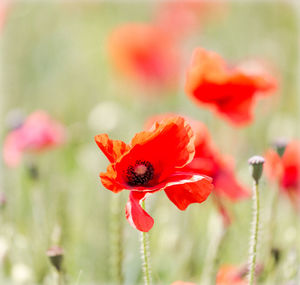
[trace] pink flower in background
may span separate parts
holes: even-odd
[[[197,285],[195,283],[187,282],[179,281],[175,281],[177,282],[174,282],[170,285]]]
[[[6,1],[1,0],[0,3],[0,31],[1,31],[4,25],[5,20],[7,12],[8,4]]]
[[[230,265],[223,265],[219,270],[217,274],[216,283],[216,285],[246,285],[248,284],[246,280],[245,279],[245,271],[242,269],[236,266]]]
[[[219,20],[221,15],[225,10],[226,2],[201,0],[196,1],[192,0],[172,0],[170,1],[164,1],[159,5],[155,20],[158,26],[165,30],[175,38],[180,39],[199,29],[207,20],[213,16],[216,16]]]
[[[63,126],[54,120],[44,111],[38,110],[28,116],[24,123],[18,128],[13,130],[9,133],[5,139],[4,143],[3,152],[4,160],[7,165],[11,167],[16,167],[20,162],[24,152],[37,152],[45,150],[49,148],[54,147],[60,145],[64,142],[65,136],[65,131]]]
[[[148,86],[150,85],[161,86],[168,86],[176,84],[178,75],[179,65],[179,53],[173,40],[168,33],[154,24],[142,23],[127,23],[114,29],[109,39],[109,51],[112,62],[121,73],[129,78]]]

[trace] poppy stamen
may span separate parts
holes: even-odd
[[[151,163],[147,161],[136,160],[134,167],[133,164],[129,166],[126,172],[126,176],[128,180],[128,184],[132,186],[140,186],[148,184],[148,183],[153,177],[154,173],[154,169]]]

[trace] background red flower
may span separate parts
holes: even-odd
[[[270,180],[276,181],[277,180],[280,185],[280,187],[289,197],[296,208],[300,210],[300,141],[294,140],[289,143],[286,148],[282,157],[279,156],[276,151],[272,149],[268,150],[265,156],[266,161],[265,165],[265,169],[266,173]]]
[[[265,95],[270,91],[274,91],[276,87],[276,80],[267,73],[261,69],[257,69],[254,73],[253,68],[249,71],[243,67],[229,67],[226,63],[217,53],[200,48],[198,48],[194,51],[191,63],[187,71],[187,75],[185,89],[187,94],[196,102],[211,109],[235,125],[244,125],[250,123],[253,119],[253,110],[257,94]]]
[[[109,50],[112,61],[119,71],[128,77],[140,82],[142,84],[162,86],[168,86],[176,84],[176,80],[178,75],[179,61],[179,53],[177,49],[177,44],[173,40],[169,33],[162,29],[157,25],[149,23],[128,23],[114,29],[109,39]]]
[[[250,193],[248,189],[242,185],[238,181],[234,172],[234,166],[233,159],[229,156],[221,154],[214,143],[206,127],[202,122],[193,120],[187,117],[186,119],[193,129],[195,136],[195,154],[193,160],[183,168],[187,171],[196,172],[202,175],[206,175],[213,178],[214,189],[213,193],[221,198],[226,197],[233,201],[237,201],[237,200],[250,197]],[[174,114],[163,114],[161,115],[153,116],[146,122],[146,128],[148,128],[155,122],[159,122],[165,118],[174,116]]]
[[[223,265],[219,270],[217,274],[216,285],[246,285],[248,284],[246,280],[245,281],[245,276],[241,273],[243,273],[240,268],[237,267],[232,265]]]

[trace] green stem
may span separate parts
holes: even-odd
[[[150,260],[149,241],[149,234],[145,232],[141,232],[141,255],[143,263],[142,265],[143,269],[144,279],[144,283],[145,285],[149,285],[152,283],[151,274]],[[145,201],[142,201],[142,208],[145,209]]]
[[[121,215],[120,210],[120,197],[113,194],[111,202],[111,224],[110,228],[111,236],[111,267],[110,265],[111,271],[111,275],[112,279],[116,284],[121,285],[124,281],[122,269],[123,254],[122,241],[122,231],[123,231]]]
[[[249,281],[249,285],[253,285],[255,276],[256,259],[257,255],[258,232],[259,230],[259,206],[260,208],[259,201],[259,191],[258,182],[254,181],[253,188],[253,219],[252,223],[251,240],[250,244],[249,261],[249,277],[248,275]]]
[[[64,275],[63,271],[58,271],[57,274],[57,285],[64,285]]]
[[[280,195],[279,189],[280,191],[279,186],[274,190],[274,191],[270,207],[269,228],[267,247],[268,249],[267,256],[272,258],[273,259],[271,255],[271,252],[274,245],[274,238],[276,235],[276,229],[277,211],[279,199],[279,193]],[[280,185],[279,183],[277,184]]]

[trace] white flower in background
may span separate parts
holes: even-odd
[[[31,279],[32,281],[32,270],[26,265],[22,263],[18,263],[18,264],[13,265],[12,270],[12,279],[15,283],[19,284],[23,284],[29,282]]]
[[[111,101],[104,101],[94,107],[91,111],[88,118],[88,125],[91,129],[96,131],[99,132],[105,132],[110,131],[116,128],[120,120],[122,110],[118,104]]]

